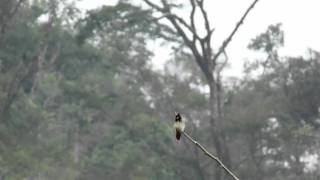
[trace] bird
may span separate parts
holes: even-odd
[[[185,123],[184,123],[180,114],[181,113],[175,112],[175,118],[174,127],[176,131],[176,139],[179,140],[180,140],[181,134],[184,130],[185,126]]]

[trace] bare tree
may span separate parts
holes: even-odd
[[[188,0],[191,6],[191,10],[189,16],[189,21],[186,21],[183,17],[173,13],[172,8],[178,6],[166,0],[161,0],[161,4],[157,4],[148,0],[144,0],[144,2],[156,11],[162,14],[161,18],[165,18],[169,21],[173,28],[168,27],[171,32],[175,32],[177,36],[181,37],[186,46],[190,49],[195,60],[205,77],[210,92],[209,101],[210,118],[211,134],[213,142],[217,155],[224,163],[227,167],[232,168],[232,162],[230,156],[225,133],[223,130],[223,109],[221,100],[222,96],[221,72],[224,67],[226,62],[219,66],[218,63],[218,59],[221,54],[225,53],[225,48],[226,48],[249,13],[254,7],[259,0],[254,0],[242,16],[228,37],[224,41],[216,53],[214,53],[211,45],[214,29],[210,24],[206,9],[204,7],[204,0]],[[201,36],[195,25],[195,15],[196,11],[199,11],[204,21],[205,35]],[[222,179],[223,175],[221,172],[221,168],[217,168],[215,175],[215,179],[218,180]],[[158,20],[157,23],[161,24]]]

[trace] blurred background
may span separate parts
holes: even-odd
[[[220,157],[242,180],[320,180],[319,148],[320,142],[320,49],[317,1],[306,1],[298,0],[285,2],[260,0],[250,13],[223,54],[218,58],[214,76],[217,80],[216,95],[212,95],[207,78],[195,60],[193,53],[163,14],[154,10],[143,0],[98,1],[40,0],[0,0],[0,180],[98,180],[102,179],[157,180],[186,180],[229,179],[219,166],[183,137],[181,141],[176,141],[173,125],[175,111],[180,112],[186,122],[186,131],[210,151]],[[231,0],[225,2],[204,0],[205,6],[211,26],[215,29],[212,36],[212,52],[215,53],[252,2],[248,0],[239,1]],[[192,9],[189,1],[164,1],[152,1],[159,6],[164,2],[180,17],[187,21]],[[205,34],[201,13],[195,16],[197,32]],[[217,105],[212,110],[212,101]],[[216,124],[212,124],[212,118],[216,119]]]

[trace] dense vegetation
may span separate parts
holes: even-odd
[[[176,142],[172,125],[175,110],[179,111],[188,120],[187,130],[212,152],[216,152],[212,139],[208,108],[208,95],[204,89],[205,79],[194,61],[189,51],[185,51],[180,39],[167,27],[154,23],[153,13],[130,3],[121,2],[114,6],[104,6],[88,12],[84,15],[72,4],[67,1],[44,0],[31,2],[23,0],[1,0],[0,13],[0,180],[37,179],[129,179],[133,180],[154,179],[176,180],[197,179],[212,179],[220,168],[192,145],[182,138],[182,142]],[[320,53],[310,49],[308,56],[294,57],[280,57],[278,51],[283,45],[283,32],[280,24],[269,26],[266,31],[253,38],[248,48],[265,54],[265,59],[253,60],[246,65],[244,78],[238,79],[223,79],[222,89],[223,115],[219,127],[225,136],[224,144],[228,147],[231,159],[230,166],[241,179],[252,180],[299,180],[303,179],[316,180],[320,179],[319,152],[320,100]],[[163,72],[154,71],[151,62],[153,54],[148,48],[147,43],[159,38],[167,42],[173,42],[178,46],[173,52],[173,58],[167,63]]]

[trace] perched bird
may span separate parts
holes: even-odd
[[[179,140],[180,140],[181,134],[184,130],[185,126],[185,123],[184,123],[180,114],[181,113],[175,112],[175,118],[174,127],[176,131],[176,139]]]

